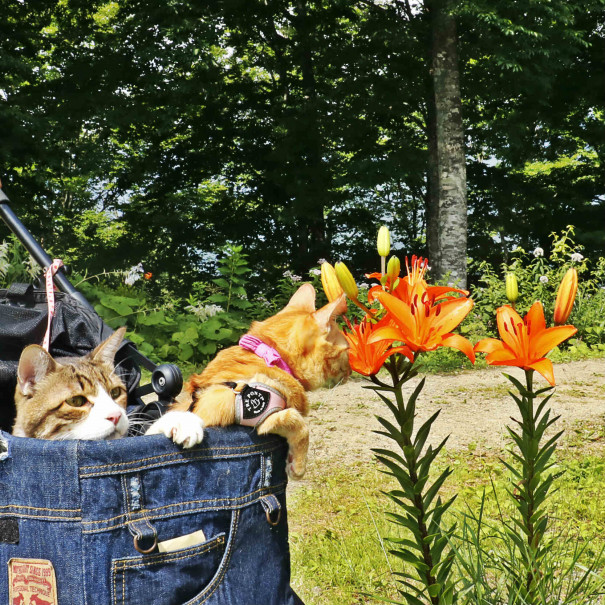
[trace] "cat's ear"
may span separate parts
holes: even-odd
[[[35,385],[45,378],[48,374],[56,369],[57,364],[48,352],[42,347],[38,345],[29,345],[23,350],[19,361],[17,374],[18,384],[22,393],[27,396],[32,395],[35,389]]]
[[[323,307],[314,313],[313,317],[321,329],[325,328],[327,329],[331,321],[338,316],[346,313],[347,309],[346,295],[343,293],[339,298]]]
[[[315,311],[315,301],[316,295],[314,287],[308,283],[300,286],[291,298],[284,310],[300,309],[311,313]]]
[[[91,356],[93,360],[99,361],[110,364],[114,363],[115,355],[122,342],[126,331],[126,327],[121,327],[95,348]]]

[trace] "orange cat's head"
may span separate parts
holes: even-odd
[[[249,334],[257,337],[267,344],[277,349],[296,377],[307,391],[321,387],[333,385],[347,378],[350,373],[348,354],[348,344],[334,319],[347,311],[345,295],[317,310],[315,308],[315,290],[311,284],[304,284],[297,291],[283,310],[262,322],[256,322],[252,324]]]

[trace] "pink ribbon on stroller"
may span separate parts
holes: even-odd
[[[48,317],[47,328],[42,345],[45,350],[49,351],[51,327],[52,322],[55,312],[55,305],[54,290],[53,277],[63,265],[63,262],[59,259],[54,259],[53,263],[48,267],[44,271],[46,283],[46,293],[48,309]]]

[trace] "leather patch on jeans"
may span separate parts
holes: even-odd
[[[47,560],[13,558],[9,560],[9,603],[19,605],[28,603],[34,605],[58,605],[56,578],[52,563]]]
[[[17,518],[2,518],[0,521],[0,543],[15,544],[19,544],[19,526]]]

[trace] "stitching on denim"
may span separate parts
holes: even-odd
[[[63,516],[58,516],[42,515],[19,513],[18,508],[12,510],[5,513],[0,514],[0,518],[5,518],[9,516],[15,516],[19,518],[27,519],[44,520],[58,521],[69,522],[82,522],[82,516],[75,516],[71,517]]]
[[[209,594],[205,595],[203,594],[210,589],[210,586],[205,589],[198,597],[194,597],[190,602],[184,605],[201,605],[209,599],[216,591],[222,583],[223,580],[229,567],[231,557],[235,547],[235,543],[239,521],[239,516],[240,512],[239,509],[235,511],[234,516],[235,516],[231,534],[231,541],[230,548],[227,554],[227,559],[222,567],[220,575],[216,578],[214,586]]]
[[[222,510],[238,510],[246,506],[256,504],[260,499],[260,497],[242,505],[216,505],[218,506],[190,509],[183,511],[176,511],[172,513],[165,513],[161,515],[153,516],[152,519],[157,520],[164,520],[182,516],[204,512]],[[126,524],[123,523],[115,525],[109,526],[97,529],[82,530],[82,534],[91,535],[122,528],[126,526]],[[274,492],[278,494],[283,492]]]
[[[117,569],[115,563],[116,562],[112,562],[112,604],[114,605],[117,601],[117,592],[116,583]]]
[[[172,463],[172,461],[160,460],[152,464],[127,468],[129,467],[122,468],[122,465],[107,465],[104,470],[98,470],[95,472],[86,473],[80,475],[80,479],[84,479],[108,476],[117,473],[132,473],[146,470],[146,469],[162,467]],[[232,454],[230,455],[224,455],[218,458],[210,455],[206,456],[198,456],[185,459],[175,459],[173,464],[187,464],[194,462],[212,460],[224,460],[236,458],[242,458],[249,457],[249,454]],[[137,460],[129,464],[141,462]]]
[[[233,498],[219,499],[197,500],[176,503],[152,509],[146,509],[141,512],[141,516],[136,520],[146,517],[150,519],[155,519],[159,517],[155,516],[161,511],[172,508],[195,504],[216,503],[216,506],[207,508],[210,510],[214,508],[221,507],[232,509],[237,507],[237,502],[245,501],[246,499],[265,492],[271,489],[271,493],[281,493],[288,483],[284,482],[269,488],[260,488],[243,496]],[[123,514],[107,519],[88,521],[83,521],[83,525],[92,525],[107,524],[127,516]],[[124,522],[121,525],[111,526],[111,528],[124,527]],[[250,501],[250,503],[257,501],[257,498]],[[228,503],[224,504],[226,499]],[[180,511],[181,514],[186,511]]]
[[[88,596],[86,587],[87,577],[86,569],[88,558],[82,555],[81,560],[81,566],[83,590],[82,591],[84,601],[84,605],[88,605]],[[75,455],[78,468],[80,467],[82,442],[78,441],[76,444]],[[81,482],[78,477],[77,489],[78,491],[78,499],[81,504],[82,502],[82,487]],[[85,548],[81,534],[80,537],[80,541],[82,548]]]
[[[152,526],[150,522],[150,518],[145,514],[143,518],[141,519],[145,522],[144,523],[149,529],[153,534],[155,538],[157,542],[157,533],[156,529]]]
[[[208,543],[182,551],[178,556],[170,556],[178,553],[163,553],[149,557],[139,558],[130,564],[128,559],[117,559],[112,562],[112,603],[118,603],[117,584],[116,580],[118,575],[121,575],[122,585],[122,604],[125,605],[126,579],[126,571],[130,569],[138,569],[147,567],[158,564],[189,559],[193,558],[211,551],[225,543],[224,535]]]
[[[129,466],[146,462],[155,461],[154,464],[166,464],[165,458],[173,458],[176,464],[187,463],[195,460],[218,459],[249,456],[251,452],[259,455],[264,453],[271,452],[284,447],[281,443],[276,443],[272,445],[262,446],[255,445],[249,446],[208,448],[203,448],[196,450],[190,450],[191,453],[200,452],[209,452],[198,456],[189,456],[182,452],[173,452],[156,456],[138,459],[126,462],[102,465],[82,466],[80,477],[85,478],[91,477],[105,469],[111,469],[118,470],[125,467],[129,473],[139,469],[134,469],[128,468]],[[234,451],[238,452],[221,456],[214,455],[224,451]],[[139,468],[146,468],[145,465]]]
[[[82,513],[82,508],[68,509],[61,509],[38,507],[33,507],[24,505],[12,504],[4,505],[0,506],[0,509],[9,509],[17,508],[21,509],[42,511],[55,512],[59,512]]]
[[[224,544],[224,537],[222,536],[206,544],[184,550],[179,553],[162,553],[158,555],[145,556],[144,558],[139,558],[135,561],[130,562],[127,559],[116,560],[121,563],[121,570],[136,569],[145,568],[154,565],[164,563],[170,563],[174,561],[178,561],[192,558],[198,555],[204,554]]]

